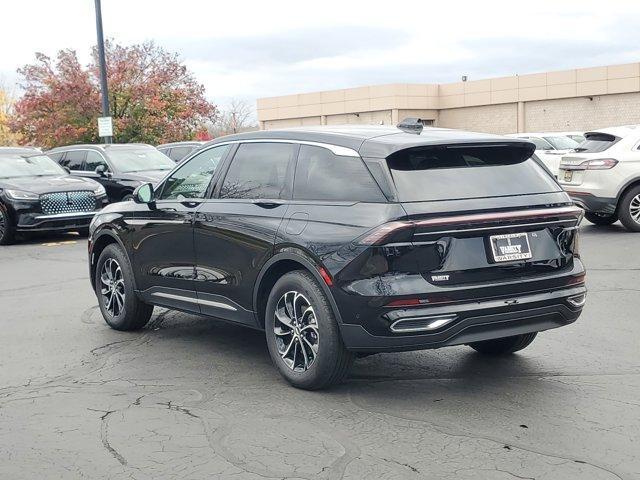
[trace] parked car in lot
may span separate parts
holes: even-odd
[[[46,153],[62,166],[69,169],[73,175],[95,180],[102,184],[106,190],[109,202],[117,202],[131,199],[133,192],[137,186],[147,183],[157,184],[175,165],[173,161],[152,146],[144,144],[109,144],[105,145],[76,145],[54,148]]]
[[[586,140],[577,147],[573,153],[564,156],[560,165],[559,182],[575,202],[586,210],[586,219],[597,225],[610,225],[619,219],[628,230],[640,233],[640,126],[627,126],[610,128],[585,133]]]
[[[15,149],[0,149],[0,245],[10,244],[14,241],[16,233],[40,231],[86,231],[93,216],[106,202],[106,194],[104,188],[93,180],[73,177],[49,157],[32,149]]]
[[[106,322],[116,330],[134,330],[145,326],[155,305],[219,318],[265,331],[269,352],[280,373],[294,386],[309,389],[323,388],[343,378],[357,353],[428,349],[465,344],[484,354],[507,354],[526,348],[539,332],[576,321],[585,302],[584,269],[577,250],[578,223],[583,215],[548,172],[531,159],[535,146],[526,140],[432,128],[414,134],[390,127],[351,126],[252,132],[225,137],[210,142],[166,177],[155,189],[149,184],[137,188],[133,201],[107,206],[92,222],[89,244],[90,278]]]
[[[558,173],[561,156],[569,152],[574,148],[578,146],[577,142],[566,135],[561,133],[523,133],[521,134],[512,134],[508,136],[528,140],[534,143],[536,147],[536,154],[552,173],[557,177]]]
[[[584,132],[576,131],[571,131],[569,132],[558,132],[554,135],[563,135],[573,140],[579,144],[585,140]]]
[[[177,142],[159,145],[157,147],[158,150],[166,155],[174,161],[174,162],[179,163],[194,151],[206,143],[201,141],[185,141],[181,142]]]

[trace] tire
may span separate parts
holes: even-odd
[[[536,338],[537,332],[536,332],[495,339],[471,343],[467,345],[480,353],[488,355],[507,355],[522,350],[532,343],[535,338]]]
[[[7,209],[0,203],[0,245],[8,245],[12,244],[15,240],[15,226],[11,217]]]
[[[621,199],[618,208],[618,212],[621,222],[629,231],[636,232],[640,232],[640,185],[631,188]]]
[[[121,202],[133,201],[133,194],[127,194],[122,197]]]
[[[136,295],[134,289],[134,279],[132,269],[125,253],[118,244],[110,244],[103,250],[98,260],[95,276],[96,293],[101,312],[107,324],[115,330],[125,331],[138,330],[145,326],[151,317],[153,310],[153,306],[141,302]],[[113,290],[109,285],[114,284]],[[111,271],[111,280],[108,276]]]
[[[585,218],[590,222],[598,226],[606,226],[611,225],[618,220],[618,214],[612,214],[608,215],[604,214],[600,214],[592,212],[585,212]]]
[[[309,390],[323,389],[338,383],[346,376],[354,360],[354,354],[348,351],[344,346],[336,319],[327,297],[313,276],[305,271],[299,270],[285,274],[276,282],[269,295],[265,313],[265,328],[267,344],[272,361],[283,377],[294,387]],[[291,318],[296,318],[300,321],[294,327]],[[291,314],[291,307],[296,311],[295,316]]]

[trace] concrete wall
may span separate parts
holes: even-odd
[[[496,133],[508,133],[528,131],[542,131],[583,130],[623,124],[640,123],[640,63],[627,64],[549,72],[443,84],[391,84],[263,98],[257,101],[259,125],[265,129],[307,125],[356,123],[379,124],[396,124],[405,117],[416,117],[431,120],[438,126]]]
[[[640,124],[640,93],[628,93],[624,94],[601,95],[590,97],[572,98],[530,102],[525,103],[525,121],[526,129],[533,132],[546,130],[555,131],[577,130],[582,131],[590,130],[612,126],[630,124]]]
[[[437,125],[441,127],[500,134],[517,132],[517,103],[506,104],[446,109],[440,110]]]

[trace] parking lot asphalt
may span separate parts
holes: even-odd
[[[162,479],[167,478],[310,479],[365,478],[388,479],[640,479],[640,236],[626,232],[619,224],[597,228],[585,221],[582,226],[581,252],[588,269],[588,302],[582,317],[573,325],[541,334],[529,348],[508,358],[486,359],[466,347],[396,354],[381,354],[359,359],[346,383],[329,391],[307,392],[290,388],[272,367],[262,333],[187,314],[156,309],[149,325],[139,333],[111,331],[102,319],[87,278],[86,239],[71,235],[43,237],[0,249],[0,479],[99,478]]]

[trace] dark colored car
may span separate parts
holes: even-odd
[[[181,142],[177,142],[159,145],[156,147],[159,151],[171,158],[174,162],[179,163],[196,150],[206,143],[201,141],[183,141]]]
[[[73,175],[93,179],[102,184],[106,190],[109,202],[117,202],[130,199],[136,187],[148,182],[156,185],[176,164],[152,146],[144,144],[108,144],[106,145],[78,145],[59,147],[45,152],[62,166],[70,170]]]
[[[14,242],[16,232],[50,231],[86,231],[93,216],[106,202],[105,190],[100,184],[89,179],[75,178],[47,156],[33,149],[0,149],[0,246]]]
[[[108,206],[92,223],[89,245],[90,277],[106,322],[115,329],[130,330],[145,326],[155,305],[219,318],[265,331],[271,358],[283,376],[294,386],[310,389],[322,388],[342,379],[357,353],[431,349],[464,343],[485,354],[508,354],[528,346],[539,331],[569,324],[578,318],[586,298],[585,271],[577,249],[578,226],[582,215],[552,176],[531,158],[535,145],[523,140],[434,128],[415,134],[388,127],[314,128],[254,132],[218,138],[176,168],[154,191],[149,184],[138,188],[133,202]]]

